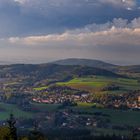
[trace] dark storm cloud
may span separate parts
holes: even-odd
[[[116,3],[115,0],[1,0],[0,3],[0,35],[1,37],[12,36],[16,36],[37,35],[61,32],[61,33],[68,29],[72,29],[82,27],[88,24],[97,23],[103,23],[109,21],[110,21],[115,18],[123,18],[131,20],[136,17],[140,17],[140,11],[138,7],[138,3],[136,6],[136,1],[127,0],[125,0],[129,2],[122,2],[122,0],[118,0]]]

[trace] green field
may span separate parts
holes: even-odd
[[[138,126],[140,123],[140,113],[139,111],[125,110],[126,111],[122,110],[108,109],[106,109],[101,107],[99,108],[94,108],[92,107],[96,104],[92,103],[78,103],[78,106],[74,107],[69,107],[72,109],[76,111],[85,112],[93,113],[98,112],[103,112],[101,113],[106,114],[110,116],[109,119],[110,119],[112,124],[125,125]],[[59,106],[61,105],[57,104],[42,104],[35,103],[31,104],[33,105],[37,108],[43,112],[46,111],[54,112],[58,110],[59,110]]]
[[[48,88],[48,86],[44,86],[42,87],[38,87],[32,88],[36,91],[39,91],[44,90]]]
[[[33,103],[31,104],[34,109],[39,110],[39,112],[37,111],[36,114],[33,110],[33,112],[29,112],[23,111],[19,108],[17,107],[19,106],[15,105],[4,103],[0,103],[0,120],[5,120],[10,117],[9,116],[12,112],[16,118],[31,118],[35,116],[33,115],[38,115],[37,113],[42,112],[47,112],[45,111],[53,112],[57,110],[60,105],[58,104],[43,104]]]
[[[122,110],[109,109],[101,108],[93,108],[91,107],[95,104],[84,103],[83,105],[83,103],[79,103],[78,106],[77,106],[73,108],[75,111],[88,112],[90,113],[101,112],[104,114],[106,114],[110,116],[109,119],[110,119],[112,124],[121,125],[139,126],[140,122],[140,111],[124,110],[126,111]]]
[[[103,77],[91,77],[89,78],[75,78],[70,81],[66,82],[60,82],[56,84],[61,85],[67,85],[65,86],[74,85],[79,85],[77,84],[85,85],[93,87],[101,87],[106,85],[107,83],[106,84],[106,79],[103,79]]]
[[[64,86],[68,86],[80,89],[84,89],[89,91],[93,91],[109,85],[114,84],[121,87],[120,90],[121,91],[126,91],[140,89],[140,84],[136,79],[122,78],[111,78],[100,76],[92,76],[94,77],[82,78],[75,78],[67,82],[61,82],[57,83],[57,85]]]
[[[119,110],[109,109],[92,107],[96,105],[93,103],[78,103],[78,106],[72,107],[68,107],[70,108],[74,111],[79,112],[81,112],[80,115],[92,115],[92,117],[97,117],[104,120],[104,119],[108,118],[110,120],[110,124],[112,125],[129,126],[135,126],[135,127],[139,126],[140,122],[140,113],[139,111],[125,110],[127,111]],[[36,113],[34,113],[22,111],[15,105],[8,104],[4,103],[0,103],[0,111],[1,109],[0,116],[0,120],[5,120],[8,118],[10,113],[12,113],[14,114],[16,118],[29,118],[36,117],[33,115],[37,115],[40,112],[44,113],[49,111],[50,112],[54,112],[60,110],[58,109],[63,110],[63,108],[59,108],[60,105],[58,104],[44,104],[32,103],[32,107],[33,106],[40,111]],[[122,134],[126,135],[131,133],[131,132],[127,130],[128,131],[122,130],[124,131],[118,130],[113,129],[109,128],[95,128],[96,133],[113,134]],[[98,113],[96,112],[102,112],[100,113],[105,114],[108,116],[97,116],[93,113]],[[88,113],[92,113],[93,114],[88,114]]]
[[[32,113],[23,111],[21,110],[15,105],[3,103],[0,103],[0,110],[1,108],[0,115],[0,120],[5,120],[10,116],[8,115],[12,113],[16,116],[14,117],[21,118],[30,118],[34,115]]]
[[[123,78],[117,78],[101,76],[90,76],[92,77],[75,78],[74,78],[71,80],[67,82],[57,82],[56,85],[61,86],[66,86],[82,90],[86,90],[91,92],[98,91],[103,88],[112,84],[113,84],[120,87],[120,89],[118,90],[112,91],[108,91],[108,93],[119,93],[126,92],[132,90],[136,90],[140,89],[140,84],[137,79]],[[40,86],[42,87],[37,87],[33,88],[35,91],[39,91],[49,88],[49,86]]]
[[[109,115],[107,116],[98,116],[102,119],[108,118],[110,120],[110,124],[114,125],[127,126],[135,126],[135,127],[139,126],[140,122],[140,112],[138,111],[126,110],[122,110],[106,109],[101,107],[99,108],[94,108],[92,107],[96,105],[93,103],[78,103],[78,106],[73,107],[69,107],[74,111],[77,111],[82,113],[79,115],[88,115],[88,113],[92,113],[101,112],[103,114]],[[60,109],[60,110],[64,110],[59,108],[60,105],[58,104],[40,104],[35,103],[31,104],[33,105],[37,108],[42,112],[47,112],[45,111],[54,112]],[[100,132],[107,133],[112,133],[118,134],[123,133],[121,134],[126,134],[131,133],[127,131],[123,131],[110,129],[97,128],[96,130]],[[96,115],[92,115],[93,117]]]
[[[38,103],[40,104],[36,103],[32,103],[32,107],[33,106],[37,109],[42,112],[46,112],[47,111],[52,112],[57,111],[57,110],[60,105],[61,104],[48,104]]]

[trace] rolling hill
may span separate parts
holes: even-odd
[[[0,66],[0,77],[25,77],[30,76],[31,78],[33,77],[37,79],[43,79],[47,78],[62,79],[71,76],[82,76],[95,75],[106,76],[117,77],[121,76],[117,74],[107,70],[99,68],[90,67],[86,66],[71,65],[67,65],[49,64],[40,64],[36,65],[26,64],[15,64],[17,65]]]
[[[112,71],[116,69],[118,66],[113,64],[107,63],[99,60],[85,59],[69,58],[71,59],[66,59],[60,60],[53,62],[52,63],[60,65],[77,65],[86,66],[98,68],[110,70]]]
[[[140,78],[140,65],[136,65],[122,66],[112,64],[104,62],[99,60],[85,59],[69,58],[71,59],[67,59],[59,60],[51,63],[62,65],[74,65],[87,66],[97,68],[104,69],[109,71],[113,71],[111,72],[115,73],[127,76],[127,77],[131,77]]]

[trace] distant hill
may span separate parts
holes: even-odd
[[[140,77],[140,65],[130,66],[121,66],[115,65],[101,61],[97,60],[85,59],[76,59],[72,58],[74,59],[69,59],[59,60],[51,63],[41,64],[24,64],[4,65],[0,65],[0,77],[20,77],[20,76],[24,77],[28,77],[34,79],[39,80],[47,78],[51,78],[59,80],[60,79],[64,79],[73,76],[96,75],[107,76],[120,77],[120,74],[124,76],[127,76]]]
[[[9,61],[0,61],[0,65],[9,65],[13,63]]]
[[[86,66],[72,65],[67,65],[49,64],[39,64],[35,65],[29,64],[16,64],[14,65],[0,66],[0,77],[5,77],[3,78],[10,77],[27,77],[31,78],[35,80],[42,80],[48,78],[50,78],[58,80],[66,79],[75,76],[82,76],[95,75],[106,76],[115,77],[119,77],[121,76],[117,74],[110,71],[99,68],[90,67]]]
[[[121,66],[117,68],[121,71],[131,72],[136,73],[140,73],[140,65],[132,65],[130,66]]]
[[[54,64],[65,65],[72,65],[76,66],[74,65],[87,66],[97,68],[104,69],[110,71],[114,72],[112,73],[117,73],[123,75],[135,77],[140,77],[140,65],[135,65],[125,66],[121,66],[108,63],[98,60],[86,59],[79,59],[75,58],[72,58],[68,59],[60,60],[53,62]]]
[[[109,70],[111,70],[111,71],[116,69],[118,66],[113,64],[107,63],[99,60],[85,59],[69,58],[71,59],[67,59],[59,60],[51,63],[62,65],[77,65],[86,66],[98,68]]]

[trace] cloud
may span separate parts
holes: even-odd
[[[14,2],[16,2],[20,4],[24,4],[28,1],[26,0],[14,0]]]
[[[37,36],[15,37],[4,38],[0,40],[1,46],[1,51],[0,55],[2,56],[2,49],[7,50],[5,49],[11,50],[8,56],[15,57],[18,55],[22,58],[26,59],[30,59],[30,62],[36,61],[45,62],[46,59],[51,60],[72,57],[100,59],[106,61],[111,60],[112,64],[114,62],[124,64],[139,64],[140,55],[139,57],[140,49],[140,18],[134,19],[131,22],[126,19],[116,18],[111,22],[109,22],[102,24],[97,24],[95,23],[84,26],[86,27],[69,30],[59,34],[49,34]],[[3,47],[7,45],[7,48]]]
[[[95,24],[95,23],[88,25],[83,28],[81,28],[73,30],[69,30],[61,34],[53,34],[38,36],[18,37],[12,37],[7,40],[11,43],[19,44],[32,45],[43,45],[58,46],[61,44],[67,44],[71,46],[106,46],[122,45],[137,46],[135,45],[139,46],[140,42],[140,18],[132,20],[131,22],[128,22],[128,20],[119,18],[120,19],[115,19],[111,22],[108,22],[104,24]]]
[[[27,36],[47,34],[56,33],[63,33],[64,31],[79,28],[81,28],[87,25],[92,23],[101,24],[111,21],[115,18],[125,18],[129,20],[129,21],[140,16],[140,9],[138,8],[140,4],[135,0],[124,0],[126,1],[118,0],[94,0],[96,1],[90,0],[1,0],[0,3],[0,37],[21,36]]]
[[[137,1],[135,0],[108,0],[102,1],[104,0],[98,0],[102,3],[109,4],[115,5],[113,6],[118,6],[131,7],[135,7],[137,5]]]
[[[140,5],[138,0],[0,0],[0,44],[0,57],[6,58],[5,56],[12,58],[21,58],[25,59],[29,57],[35,60],[43,60],[53,58],[51,59],[70,57],[80,57],[101,59],[108,60],[119,61],[123,60],[128,62],[134,62],[140,59],[139,55],[140,49],[139,45],[140,43],[140,8],[139,10]],[[126,59],[122,58],[126,55]]]

